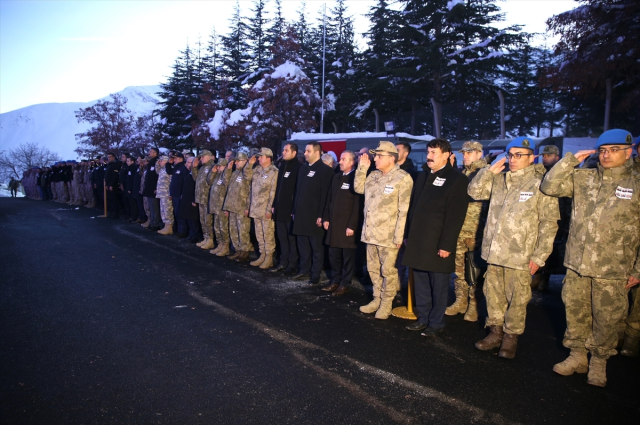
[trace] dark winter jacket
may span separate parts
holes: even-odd
[[[119,176],[121,167],[121,163],[119,161],[115,161],[107,164],[104,180],[107,188],[112,187],[115,189],[119,187],[119,183],[120,179]]]
[[[317,219],[322,217],[329,187],[334,174],[333,169],[319,160],[312,165],[306,164],[299,169],[293,211],[294,217],[293,234],[297,235],[322,237],[324,234],[324,228],[316,225]]]
[[[180,203],[177,218],[191,220],[199,220],[199,209],[197,205],[193,207],[192,203],[195,203],[195,181],[188,170],[184,178],[182,180],[182,185],[180,191]]]
[[[131,193],[131,197],[134,198],[139,198],[143,195],[140,194],[141,180],[142,177],[137,164],[136,165],[133,174],[134,178],[133,180],[133,184]]]
[[[169,190],[169,194],[172,198],[179,199],[180,197],[183,184],[183,180],[186,176],[192,179],[190,174],[183,161],[178,164],[175,164],[171,167],[167,167],[167,169],[171,169],[171,178]]]
[[[155,193],[157,186],[158,174],[156,171],[156,165],[158,157],[150,159],[147,165],[147,171],[145,175],[144,189],[142,195],[145,197],[155,197]]]
[[[276,221],[290,222],[295,195],[298,173],[302,165],[296,157],[288,161],[283,161],[279,167],[278,182],[273,204],[275,211],[273,219]]]
[[[407,172],[411,176],[414,181],[415,182],[419,173],[415,166],[411,158],[406,158],[405,162],[401,165],[400,164],[400,169],[401,169]]]
[[[130,197],[137,198],[134,188],[135,184],[135,178],[137,174],[138,176],[137,170],[137,166],[135,163],[127,167],[119,173],[124,174],[124,184],[125,190],[124,197]]]
[[[355,169],[345,176],[341,171],[332,178],[331,185],[327,195],[326,204],[323,216],[323,222],[327,221],[330,223],[326,236],[326,244],[331,247],[340,248],[348,248],[355,249],[357,241],[361,238],[359,234],[362,226],[364,201],[363,196],[355,192],[354,187]],[[347,237],[346,232],[347,227],[354,231],[354,235]]]
[[[420,173],[413,188],[405,233],[407,243],[402,264],[415,269],[433,272],[446,273],[455,272],[455,258],[457,239],[465,219],[467,209],[470,198],[467,193],[467,189],[469,182],[467,177],[447,162],[444,168],[434,173],[427,171]],[[441,258],[438,254],[439,250],[447,251],[451,254],[446,258]]]

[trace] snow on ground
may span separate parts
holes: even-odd
[[[8,187],[8,184],[4,183],[0,185],[0,197],[11,197],[11,193]],[[18,189],[17,193],[17,197],[25,197],[22,186],[21,185]]]
[[[11,149],[25,142],[33,142],[41,146],[45,147],[61,156],[63,160],[79,159],[74,151],[77,146],[74,134],[86,131],[90,127],[87,123],[79,124],[74,113],[77,109],[89,107],[99,100],[109,100],[110,96],[89,102],[53,103],[39,104],[0,114],[0,151]],[[138,86],[136,87],[127,87],[119,93],[128,99],[127,108],[133,112],[139,114],[145,114],[152,111],[160,99],[156,93],[160,91],[160,86]]]

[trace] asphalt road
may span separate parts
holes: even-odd
[[[395,317],[383,322],[358,312],[358,306],[369,301],[368,294],[356,290],[337,300],[319,291],[246,265],[238,265],[212,255],[182,240],[146,231],[139,226],[97,217],[94,210],[25,199],[1,198],[0,207],[0,424],[355,424],[376,423],[573,424],[640,424],[640,360],[616,356],[608,361],[608,388],[602,389],[586,385],[586,374],[562,377],[551,372],[553,365],[568,354],[561,344],[565,324],[560,292],[560,277],[554,277],[549,294],[534,294],[528,310],[527,326],[514,361],[474,349],[474,342],[486,335],[481,323],[465,323],[460,315],[448,319],[445,331],[433,339],[403,330],[407,322]]]

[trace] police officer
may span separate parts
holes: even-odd
[[[254,219],[255,231],[259,246],[260,254],[259,258],[249,264],[253,266],[258,266],[262,269],[267,269],[273,266],[273,254],[275,250],[275,246],[274,223],[272,219],[272,207],[276,189],[278,173],[278,169],[273,164],[273,154],[271,149],[262,147],[258,155],[251,158],[248,165],[252,168],[258,158],[259,166],[254,169],[251,182],[251,188],[250,195],[248,199],[245,214]]]
[[[244,214],[249,194],[251,179],[253,172],[253,167],[247,167],[248,157],[245,152],[238,152],[232,162],[236,170],[232,172],[223,207],[224,213],[228,217],[230,238],[236,252],[226,258],[240,262],[247,262],[249,253],[253,251],[250,238],[250,218]]]
[[[602,387],[606,386],[606,362],[609,357],[616,354],[617,336],[617,326],[627,312],[628,305],[627,292],[640,282],[640,176],[634,171],[631,156],[632,137],[628,131],[616,129],[603,133],[597,140],[595,150],[579,151],[574,155],[569,153],[551,169],[540,188],[546,193],[553,196],[571,196],[574,200],[569,235],[564,263],[567,268],[562,294],[566,309],[567,327],[562,345],[571,349],[570,357],[554,366],[554,371],[562,375],[588,372],[588,384]],[[599,154],[599,163],[596,169],[575,169],[577,165],[594,152]],[[587,364],[587,351],[591,352],[591,359]]]
[[[474,344],[478,350],[489,350],[499,347],[498,357],[513,358],[516,352],[518,336],[524,332],[527,305],[531,297],[530,278],[545,262],[551,252],[558,226],[559,212],[557,199],[544,194],[538,189],[546,170],[541,164],[534,165],[534,144],[528,137],[518,137],[506,146],[507,156],[494,164],[479,171],[469,185],[468,194],[476,200],[491,200],[482,245],[482,258],[489,263],[484,284],[488,315],[486,324],[491,330],[488,336]],[[508,156],[509,171],[502,174]]]
[[[398,152],[394,144],[388,141],[381,141],[376,149],[369,152],[374,155],[376,170],[367,175],[371,167],[371,162],[368,154],[361,154],[354,181],[355,192],[365,195],[364,220],[361,239],[366,245],[367,266],[373,286],[373,299],[369,304],[359,307],[362,313],[375,313],[376,319],[387,319],[391,312],[393,299],[400,288],[396,263],[399,248],[402,244],[413,183],[411,176],[396,164]]]
[[[203,241],[197,244],[200,248],[209,250],[213,248],[214,242],[212,216],[208,211],[208,201],[210,185],[209,176],[215,164],[211,151],[207,150],[203,150],[200,154],[193,162],[191,173],[196,184],[195,193],[195,201],[199,207],[200,221],[204,238]]]
[[[474,322],[478,321],[477,305],[475,293],[477,288],[471,287],[465,278],[465,252],[473,251],[481,246],[488,207],[488,201],[470,201],[468,207],[463,225],[457,240],[455,260],[455,270],[456,278],[454,282],[456,301],[446,309],[445,314],[449,315],[464,314],[464,320]],[[483,145],[476,141],[466,141],[459,152],[463,154],[463,174],[467,176],[469,183],[479,171],[487,165],[483,155]]]

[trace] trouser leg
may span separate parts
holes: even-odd
[[[300,273],[305,274],[311,274],[312,255],[312,251],[311,244],[307,236],[298,235],[296,237],[298,249],[300,257]]]
[[[639,285],[631,289],[631,293],[632,303],[631,308],[625,322],[626,325],[625,330],[625,334],[636,338],[640,338],[640,294]]]
[[[329,247],[329,260],[331,265],[331,269],[332,275],[331,283],[339,284],[342,276],[343,260],[343,248]]]
[[[310,236],[309,239],[312,251],[312,258],[311,275],[312,279],[320,276],[322,269],[324,261],[324,246],[322,241],[323,237],[317,236]]]
[[[160,203],[161,217],[162,221],[165,225],[173,226],[174,218],[172,201],[168,197],[160,198]]]
[[[199,208],[200,222],[202,229],[203,235],[205,239],[212,239],[213,237],[212,232],[212,228],[211,215],[208,214],[208,206],[203,204],[198,204]]]
[[[340,285],[347,286],[351,285],[352,280],[355,268],[355,264],[356,248],[343,248],[342,251],[342,271],[340,279]]]
[[[370,277],[373,283],[375,297],[377,292],[382,299],[393,298],[400,288],[396,265],[397,255],[398,249],[378,246],[377,245],[367,244],[367,266]]]
[[[414,287],[416,299],[416,308],[419,322],[425,324],[434,329],[440,329],[444,328],[444,314],[446,309],[450,274],[425,271],[414,269]]]
[[[518,335],[524,332],[527,305],[531,297],[530,276],[528,271],[511,269],[493,265],[489,265],[487,271],[484,292],[487,304],[488,316],[486,322],[486,326],[503,326],[506,333]]]
[[[626,280],[616,280],[592,279],[591,288],[591,296],[592,332],[587,338],[585,346],[591,353],[597,357],[606,359],[617,354],[616,347],[618,343],[618,324],[622,321],[628,310],[628,289],[625,288]]]
[[[296,241],[296,237],[291,233],[292,222],[276,221],[275,223],[275,227],[279,243],[280,243],[280,264],[284,267],[296,267],[298,260],[298,253]]]
[[[128,201],[130,214],[129,217],[130,220],[135,220],[139,217],[138,204],[137,199],[132,197],[127,198]]]

